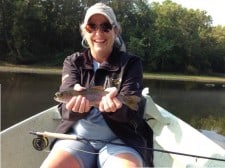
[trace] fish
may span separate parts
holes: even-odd
[[[105,91],[102,86],[94,86],[81,91],[72,90],[60,91],[55,93],[55,95],[54,100],[60,103],[65,103],[69,102],[72,97],[75,96],[81,95],[85,97],[89,100],[90,104],[90,106],[96,107],[98,108],[102,97],[109,93],[110,92]],[[138,103],[140,102],[141,98],[138,96],[134,95],[130,95],[124,96],[120,94],[119,94],[115,97],[117,97],[119,101],[120,101],[131,109],[137,111],[138,109]]]

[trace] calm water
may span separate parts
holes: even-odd
[[[150,88],[150,94],[155,102],[169,111],[195,127],[199,129],[214,130],[221,134],[225,135],[225,88],[220,84],[213,86],[208,86],[204,83],[179,82],[169,81],[149,80],[145,80],[145,86]],[[58,89],[61,79],[60,75],[46,75],[30,74],[8,73],[0,73],[1,95],[1,128],[2,130],[24,119],[50,107],[57,104],[53,99],[54,94]]]

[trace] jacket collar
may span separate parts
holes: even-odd
[[[119,70],[120,66],[120,51],[116,48],[114,47],[112,52],[107,61],[105,61],[100,65],[100,69],[104,69],[110,71],[115,71]],[[90,49],[89,49],[84,52],[84,69],[93,69],[93,57],[91,55]]]

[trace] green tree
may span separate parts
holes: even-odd
[[[13,48],[11,31],[13,23],[14,18],[15,4],[14,6],[15,0],[0,0],[0,37],[0,58],[3,59],[7,59],[8,57],[9,53],[13,53]],[[7,52],[8,54],[6,54]]]
[[[212,73],[210,72],[224,73],[225,57],[224,27],[220,26],[212,27],[212,18],[204,11],[189,9],[183,7],[169,0],[165,0],[162,4],[154,2],[149,4],[147,0],[103,0],[103,2],[111,6],[114,10],[122,28],[122,37],[124,40],[128,51],[138,55],[142,58],[145,70],[153,71],[197,73]],[[79,26],[85,15],[86,9],[99,0],[0,0],[0,59],[15,63],[21,63],[25,64],[51,61],[54,64],[61,64],[65,56],[73,52],[82,50]]]
[[[214,72],[221,73],[225,73],[225,37],[225,27],[219,26],[215,26],[217,27],[213,27],[212,30],[211,34],[209,36],[211,37],[210,42],[211,45],[210,46],[208,53],[206,53],[207,57],[209,61],[210,66],[210,70]]]
[[[193,10],[191,9],[189,10],[169,0],[165,0],[162,4],[157,3],[153,3],[152,8],[155,14],[155,18],[154,27],[155,30],[154,35],[154,39],[152,42],[153,56],[155,59],[155,66],[156,70],[163,71],[179,71],[186,72],[190,66],[197,70],[199,63],[202,64],[201,45],[201,39],[200,35],[201,31],[209,31],[210,29],[211,17],[206,15],[206,11]],[[193,63],[198,62],[196,65]]]

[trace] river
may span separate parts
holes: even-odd
[[[158,80],[146,80],[145,78],[144,83],[146,87],[149,87],[150,94],[155,102],[180,118],[198,129],[213,131],[225,135],[225,89],[224,85],[220,84],[189,82],[181,82]],[[0,72],[1,96],[1,130],[2,130],[37,113],[57,104],[53,99],[54,93],[58,90],[61,79],[60,75],[47,75],[39,74],[17,73],[10,73]]]

